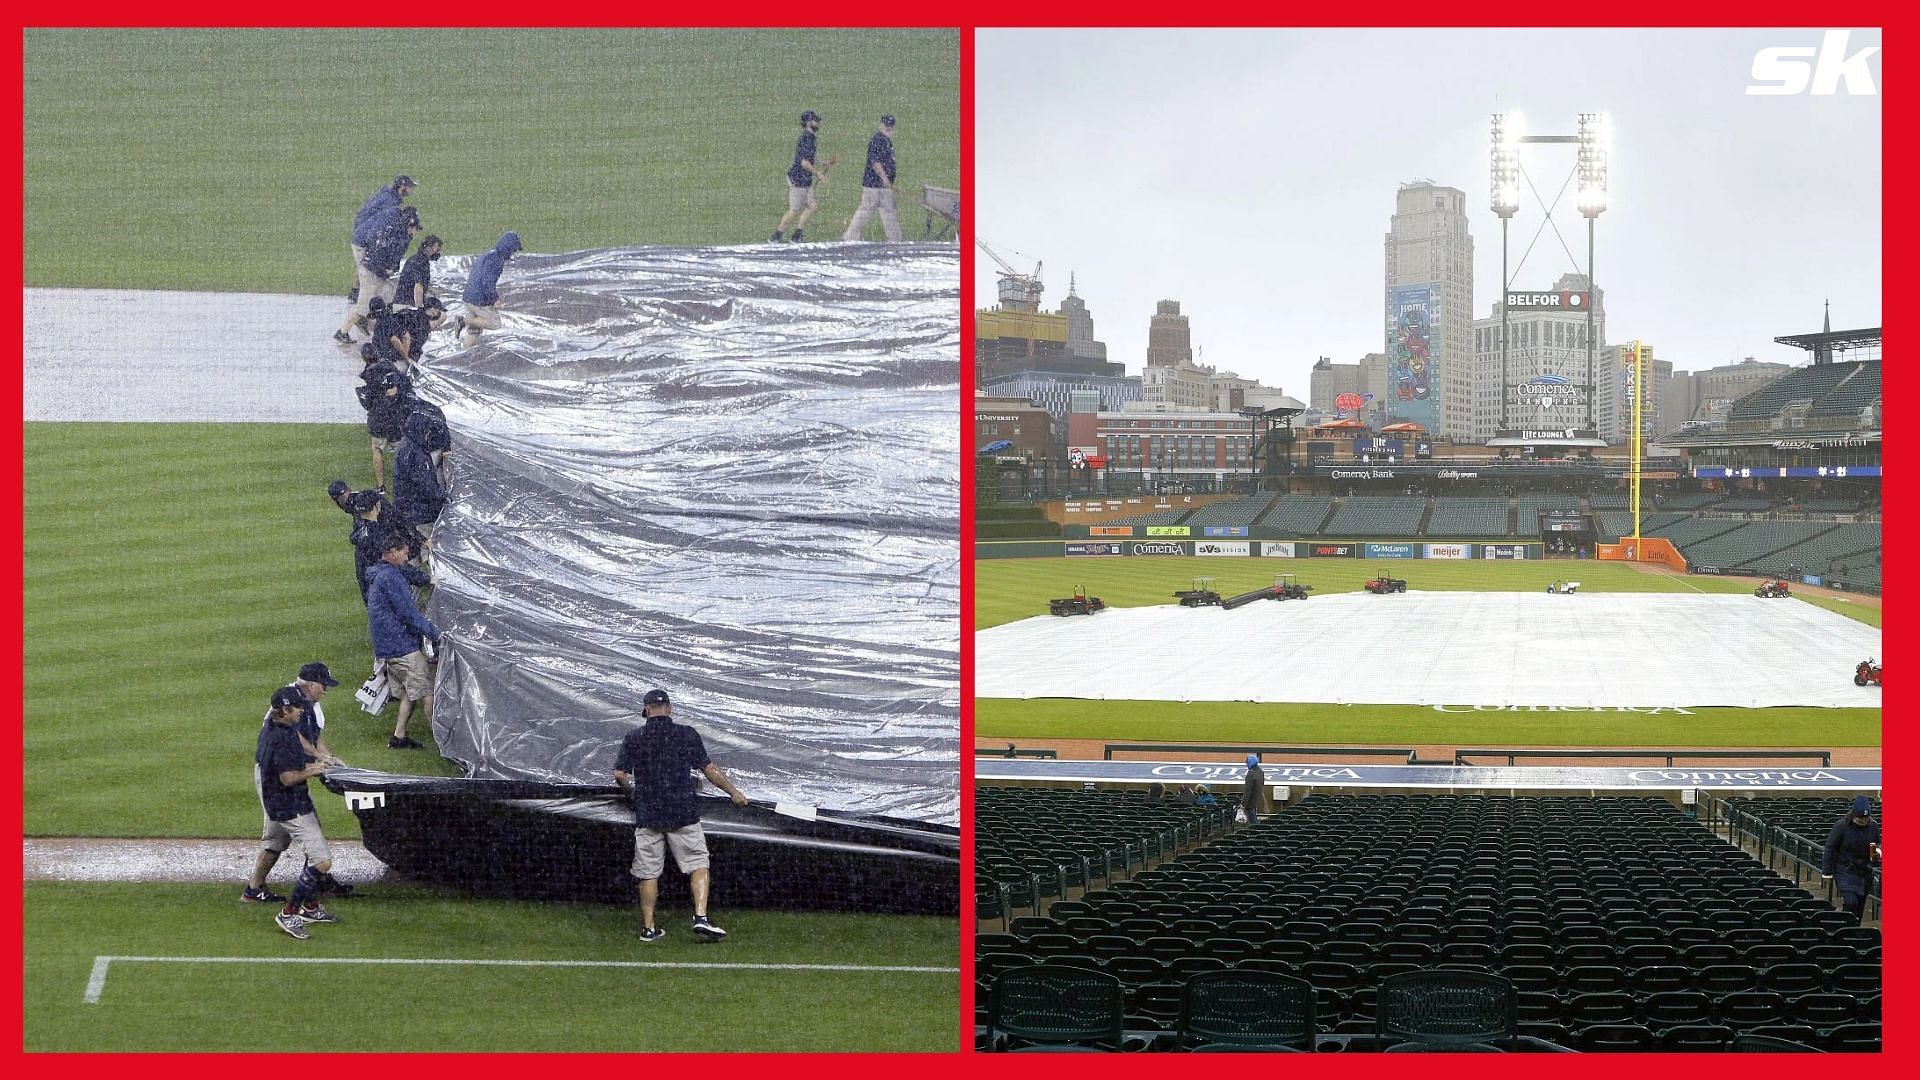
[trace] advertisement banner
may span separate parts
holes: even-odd
[[[1264,557],[1294,558],[1296,554],[1296,545],[1292,542],[1262,541],[1260,547],[1260,554]]]
[[[1239,556],[1243,557],[1251,555],[1251,542],[1211,541],[1201,541],[1195,545],[1194,554],[1198,556]]]
[[[1527,558],[1526,545],[1520,544],[1481,544],[1483,558],[1490,560],[1522,560]]]
[[[1743,467],[1739,468],[1697,467],[1692,470],[1692,475],[1697,478],[1731,479],[1738,478],[1876,478],[1882,477],[1882,467],[1878,465],[1838,465],[1811,467]]]
[[[1250,534],[1247,526],[1213,526],[1203,526],[1203,535],[1209,537],[1246,537]]]
[[[1089,536],[1117,537],[1131,537],[1135,534],[1132,526],[1090,526],[1088,530]]]
[[[1300,554],[1304,549],[1304,554],[1308,557],[1354,557],[1356,553],[1356,544],[1329,544],[1315,543],[1313,544],[1295,544],[1296,554]]]
[[[1122,543],[1102,542],[1086,543],[1070,542],[1065,545],[1065,554],[1070,557],[1083,556],[1122,556],[1124,552]]]
[[[1411,559],[1417,557],[1415,544],[1375,543],[1366,543],[1363,557],[1371,559]]]
[[[1147,526],[1145,535],[1149,537],[1185,537],[1191,535],[1191,526]]]
[[[1386,300],[1386,340],[1388,360],[1386,407],[1391,415],[1402,420],[1418,423],[1430,431],[1440,429],[1439,398],[1442,358],[1433,318],[1433,285],[1410,285],[1388,288]]]
[[[1128,553],[1133,556],[1183,556],[1191,553],[1191,544],[1178,542],[1163,541],[1161,542],[1135,542],[1127,545]]]
[[[1428,544],[1424,546],[1424,557],[1430,559],[1448,559],[1452,560],[1469,559],[1473,557],[1473,545],[1461,543]]]
[[[1361,438],[1354,440],[1352,450],[1353,456],[1370,455],[1379,456],[1383,455],[1404,456],[1404,442],[1398,439],[1374,437],[1372,438]]]

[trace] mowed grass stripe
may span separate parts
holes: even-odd
[[[1763,709],[1711,708],[1635,713],[1579,709],[1556,711],[1439,711],[1430,706],[1296,703],[1115,701],[976,699],[976,735],[983,745],[1010,739],[1044,747],[1044,739],[1088,739],[1106,742],[1212,742],[1283,745],[1619,746],[1831,747],[1881,745],[1881,710],[1783,707]]]
[[[32,424],[23,430],[24,600],[23,727],[25,828],[29,835],[232,836],[257,830],[258,806],[247,779],[255,732],[268,695],[309,659],[328,661],[345,684],[327,700],[330,744],[353,764],[441,773],[455,770],[430,753],[392,757],[383,747],[392,719],[365,716],[349,691],[372,667],[364,613],[354,586],[347,520],[324,495],[329,478],[368,485],[371,465],[364,430],[350,425],[216,424]],[[99,782],[102,775],[165,779],[137,814],[130,813],[122,787]],[[323,796],[323,819],[332,837],[354,838],[358,827],[336,798]]]
[[[1543,591],[1553,581],[1578,580],[1584,592],[1667,592],[1752,593],[1753,583],[1744,579],[1703,576],[1678,577],[1644,572],[1624,564],[1565,560],[1497,561],[1213,558],[1203,557],[1104,558],[976,560],[976,630],[1047,613],[1047,599],[1072,595],[1073,587],[1083,585],[1111,606],[1125,607],[1175,603],[1171,593],[1189,588],[1193,576],[1210,576],[1224,597],[1270,585],[1277,574],[1292,573],[1320,594],[1359,590],[1367,580],[1382,573],[1408,580],[1410,589],[1429,591]],[[1833,604],[1832,609],[1878,626],[1877,614],[1857,605]]]
[[[840,156],[812,230],[819,239],[836,239],[858,204],[860,161],[880,113],[897,114],[903,225],[918,234],[920,185],[958,186],[958,38],[948,30],[35,30],[24,35],[24,274],[27,285],[334,293],[350,284],[346,231],[362,199],[400,171],[414,176],[424,224],[458,254],[483,251],[508,227],[520,231],[530,251],[552,252],[637,244],[719,244],[763,241],[785,210],[785,176],[803,107],[822,112],[821,153]]]
[[[298,943],[271,926],[271,911],[237,903],[227,886],[31,883],[24,888],[25,1042],[33,1050],[459,1051],[670,1050],[950,1050],[957,1042],[957,974],[441,967],[319,967],[237,964],[116,964],[98,1004],[82,1000],[96,957],[103,955],[523,959],[953,967],[959,946],[956,921],[929,917],[819,915],[754,911],[714,912],[732,936],[721,946],[701,946],[686,931],[684,910],[663,909],[664,942],[640,945],[632,907],[474,900],[420,887],[375,884],[335,906],[343,923],[313,927],[311,940]],[[282,998],[291,986],[311,1005],[312,1023],[261,1023],[260,1001]]]

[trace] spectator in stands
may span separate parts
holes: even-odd
[[[1146,798],[1150,804],[1156,804],[1167,800],[1167,789],[1162,783],[1155,781],[1148,786]]]
[[[1866,795],[1855,797],[1848,814],[1836,822],[1825,844],[1822,872],[1822,880],[1833,880],[1844,911],[1864,921],[1865,903],[1871,891],[1874,865],[1880,861],[1881,825],[1872,818],[1872,800]]]
[[[1194,788],[1190,785],[1180,785],[1175,795],[1175,801],[1182,805],[1195,805],[1196,795]]]
[[[1265,778],[1257,755],[1248,755],[1241,805],[1249,825],[1258,824],[1266,793]]]
[[[1216,806],[1217,802],[1206,785],[1198,785],[1194,791],[1194,805],[1208,807]]]
[[[1015,743],[1009,742],[1004,752],[1004,757],[1013,759],[1018,757],[1017,747]]]

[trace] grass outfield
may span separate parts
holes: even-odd
[[[313,927],[310,941],[295,941],[271,925],[271,911],[236,902],[230,886],[33,883],[24,887],[24,1047],[29,1051],[852,1051],[953,1051],[958,1045],[958,973],[506,967],[114,963],[97,1004],[82,1002],[97,955],[192,957],[381,957],[757,964],[786,963],[953,968],[959,933],[954,919],[878,916],[854,918],[750,911],[713,913],[731,935],[722,946],[699,945],[685,930],[685,912],[662,909],[667,938],[650,946],[637,942],[637,911],[621,907],[476,901],[411,887],[377,886],[333,906],[344,922]],[[293,1015],[265,1003],[300,1001]]]
[[[817,239],[837,239],[858,203],[864,149],[881,113],[896,114],[903,228],[920,234],[919,186],[958,186],[958,38],[946,30],[30,30],[24,32],[24,280],[27,285],[334,293],[352,281],[346,235],[354,212],[374,189],[404,171],[422,184],[411,200],[453,254],[483,251],[507,228],[517,229],[532,252],[642,244],[719,244],[763,241],[786,209],[785,177],[803,108],[823,113],[820,153],[840,156],[811,231]]]
[[[1127,607],[1174,603],[1172,592],[1189,588],[1193,576],[1212,576],[1218,592],[1228,596],[1269,585],[1277,574],[1290,572],[1320,593],[1353,591],[1382,572],[1407,579],[1413,589],[1429,591],[1540,591],[1556,580],[1579,580],[1588,592],[1673,592],[1750,593],[1755,585],[1744,578],[1669,575],[1644,572],[1623,563],[1551,561],[1305,559],[1301,560],[1189,557],[983,560],[975,562],[975,630],[1047,613],[1047,599],[1069,596],[1078,584],[1113,607]],[[1835,599],[1820,605],[1873,625],[1879,625],[1879,610]]]
[[[1269,742],[1273,744],[1699,746],[1880,746],[1881,709],[1773,708],[1701,708],[1652,714],[1583,710],[1552,712],[1442,712],[1431,706],[1298,703],[1113,701],[976,699],[976,733],[980,741],[1066,739],[1122,741]],[[1045,613],[1048,598],[1067,596],[1079,584],[1115,607],[1165,604],[1195,576],[1213,576],[1216,590],[1228,596],[1270,584],[1275,574],[1291,572],[1321,593],[1351,591],[1384,570],[1425,591],[1542,591],[1552,580],[1577,579],[1585,591],[1750,593],[1753,584],[1741,578],[1652,574],[1618,563],[1547,561],[1262,560],[1191,557],[1168,558],[980,560],[975,565],[975,629],[981,629]],[[1840,599],[1810,598],[1813,603],[1872,625],[1880,625],[1880,610]]]
[[[1000,739],[1044,745],[1044,739],[1085,739],[1118,742],[1196,742],[1412,746],[1416,745],[1493,746],[1517,745],[1653,747],[1666,746],[1779,747],[1881,746],[1881,710],[1785,707],[1762,709],[1722,708],[1669,709],[1653,715],[1599,710],[1442,712],[1431,706],[1297,703],[1116,701],[976,699],[975,736],[984,745]]]
[[[27,835],[248,836],[258,829],[259,809],[248,777],[255,736],[271,690],[290,681],[303,661],[324,659],[344,683],[327,698],[329,744],[351,764],[413,772],[456,772],[431,751],[400,754],[384,748],[392,717],[367,717],[350,696],[373,666],[365,616],[354,586],[348,519],[325,497],[325,485],[333,476],[368,484],[371,465],[364,430],[346,424],[24,424],[23,824]],[[326,816],[334,838],[358,837],[352,816],[340,810]],[[127,779],[144,792],[136,811],[124,785],[102,777]]]

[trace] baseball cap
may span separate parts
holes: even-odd
[[[1872,807],[1871,799],[1867,796],[1863,795],[1855,797],[1852,803],[1852,813],[1857,816],[1870,816]]]
[[[894,126],[895,120],[894,116],[890,114],[884,114],[880,117],[880,121],[883,126]]]
[[[670,704],[669,694],[664,689],[653,689],[644,694],[643,704],[648,706]]]
[[[816,112],[810,109],[803,111],[799,119],[803,123],[820,120],[821,116]]]
[[[337,501],[341,495],[349,491],[350,487],[344,480],[336,479],[329,483],[327,490],[330,498]]]
[[[307,701],[305,695],[294,686],[282,686],[274,692],[270,700],[270,708],[277,709],[292,705],[304,705]]]
[[[319,662],[312,662],[300,667],[299,678],[303,681],[318,683],[329,688],[339,685],[338,680],[332,677],[326,664]]]
[[[414,187],[418,186],[414,180],[408,175],[403,174],[396,176],[393,185],[396,188],[401,186]]]

